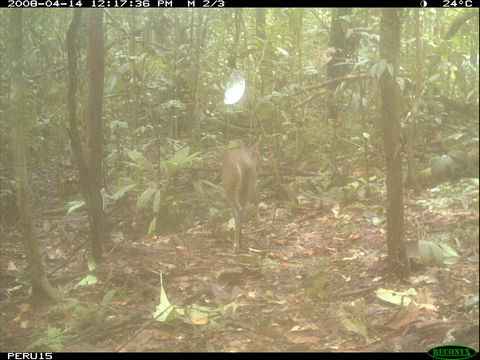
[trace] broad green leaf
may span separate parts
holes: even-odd
[[[387,60],[385,59],[381,59],[379,63],[378,70],[377,68],[377,72],[376,76],[379,80],[385,71],[387,64]]]
[[[187,145],[187,147],[183,148],[175,153],[170,160],[179,164],[184,163],[187,158],[190,151],[190,149]]]
[[[90,274],[85,277],[78,283],[76,287],[81,286],[88,286],[97,283],[98,279],[92,274]]]
[[[67,212],[67,216],[68,215],[76,210],[81,208],[85,205],[85,201],[76,201],[68,203],[71,205],[68,210]]]
[[[201,155],[201,152],[196,152],[192,154],[190,154],[187,158],[187,162],[190,162],[195,159],[200,155]]]
[[[153,316],[156,321],[162,322],[166,321],[169,315],[174,309],[174,307],[169,301],[163,286],[163,278],[161,273],[160,276],[160,299]]]
[[[234,313],[239,306],[242,306],[235,301],[228,304],[224,304],[219,306],[217,310],[221,316],[225,316]]]
[[[376,293],[376,296],[380,299],[386,302],[396,305],[408,306],[413,300],[413,297],[417,294],[415,289],[411,288],[403,292],[399,292],[382,288],[379,288]]]
[[[198,304],[192,304],[192,305],[186,308],[185,309],[185,315],[190,322],[195,325],[204,325],[208,324],[209,320],[209,316],[212,311],[210,308],[197,305]]]
[[[87,266],[89,271],[92,272],[97,268],[97,265],[94,259],[91,255],[88,255],[87,258]]]
[[[438,264],[442,264],[444,259],[444,253],[442,248],[437,244],[433,242],[429,242],[429,247],[430,245],[432,259]]]
[[[128,155],[136,164],[140,166],[151,174],[154,175],[155,173],[154,165],[139,152],[135,150],[127,150]]]
[[[453,249],[448,245],[446,244],[440,244],[442,245],[438,245],[442,248],[443,252],[443,264],[448,265],[452,265],[456,263],[457,263],[460,258],[460,255]]]
[[[152,187],[148,187],[138,198],[136,204],[137,209],[140,210],[146,208],[146,206],[149,201],[155,194],[157,190],[158,189],[156,189]]]
[[[234,218],[230,218],[227,225],[227,228],[233,230],[235,227],[235,220]]]
[[[455,264],[459,260],[460,256],[449,246],[445,244],[437,244],[432,241],[418,240],[418,246],[419,252],[421,257],[425,262],[432,261],[440,265],[444,264],[449,265]]]
[[[422,240],[418,240],[418,248],[420,256],[424,261],[429,261],[431,258],[431,254],[430,247],[427,241]]]
[[[365,322],[362,319],[358,318],[345,318],[341,320],[343,326],[348,330],[365,337],[367,336],[367,326]]]
[[[156,191],[153,202],[153,213],[156,214],[160,211],[161,203],[161,190],[156,190]]]
[[[393,64],[389,63],[387,65],[387,70],[392,78],[393,78],[394,74],[394,69]]]
[[[171,177],[178,171],[179,167],[177,163],[168,160],[166,161],[162,161],[160,165],[161,166],[162,174],[162,175],[166,177],[167,179]]]
[[[115,192],[112,196],[113,200],[118,200],[124,196],[127,192],[134,189],[138,184],[130,184],[121,188]]]
[[[112,299],[114,295],[117,291],[117,289],[113,289],[109,291],[104,295],[104,296],[101,302],[101,305],[106,306]]]

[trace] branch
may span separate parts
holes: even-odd
[[[345,76],[334,78],[327,80],[315,85],[305,88],[305,91],[315,90],[316,89],[326,87],[336,83],[363,79],[372,77],[369,74],[363,73],[361,74],[349,74]],[[313,94],[306,99],[299,103],[293,106],[293,110],[305,104],[321,94],[321,91]]]

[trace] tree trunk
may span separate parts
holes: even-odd
[[[16,184],[17,203],[23,242],[32,283],[32,293],[35,300],[46,299],[58,300],[59,294],[51,285],[46,276],[34,231],[31,207],[31,198],[28,180],[28,173],[26,153],[27,132],[25,119],[23,111],[24,107],[23,49],[22,9],[12,10],[10,19],[11,81],[8,116],[11,130],[11,144]]]
[[[420,194],[420,187],[418,181],[417,170],[414,155],[414,151],[416,140],[416,122],[418,114],[419,100],[421,93],[422,79],[421,75],[422,71],[421,58],[420,24],[419,11],[415,9],[416,15],[415,25],[416,47],[416,70],[415,93],[412,106],[411,121],[408,127],[408,133],[406,146],[405,146],[408,164],[408,170],[407,183],[413,188],[415,196]]]
[[[348,55],[346,47],[346,30],[342,24],[342,17],[351,15],[353,9],[349,8],[340,8],[338,9],[332,9],[332,13],[330,33],[330,46],[336,48],[337,50],[333,59],[329,62],[327,71],[329,80],[330,79],[343,76],[347,73],[348,69],[345,64],[341,65],[336,65],[345,60],[346,56]],[[336,85],[332,85],[331,89],[335,91]]]
[[[398,9],[382,9],[380,49],[380,58],[387,61],[387,65],[379,80],[381,103],[381,122],[383,132],[387,174],[386,180],[387,192],[387,235],[388,257],[390,267],[397,275],[403,278],[409,275],[410,269],[409,263],[404,242],[404,210],[401,161],[402,163],[400,136],[399,107],[399,91],[395,80],[396,64],[400,46],[400,22]]]
[[[257,38],[258,44],[258,49],[263,51],[261,53],[263,56],[264,54],[266,43],[265,44],[266,37],[266,19],[267,9],[263,8],[256,8],[255,11],[255,33]],[[259,86],[254,86],[254,91],[258,89],[258,93],[255,92],[254,103],[256,103],[257,99],[264,97],[265,82],[264,78],[263,73],[266,67],[259,60],[257,75],[254,79],[259,82]]]
[[[89,85],[88,108],[88,118],[86,126],[87,134],[89,181],[89,196],[90,204],[89,209],[90,231],[90,241],[93,258],[97,261],[101,260],[102,250],[102,244],[106,237],[106,233],[105,214],[103,206],[103,201],[101,193],[102,183],[103,138],[102,123],[102,113],[104,82],[104,41],[103,18],[103,9],[90,9],[88,21],[89,42],[88,49]]]
[[[341,17],[351,15],[352,9],[350,8],[340,8],[338,9],[332,9],[330,35],[330,46],[335,48],[336,52],[333,59],[328,64],[327,71],[329,79],[340,77],[346,74],[348,69],[345,65],[337,65],[341,62],[345,61],[346,52],[345,48],[346,40],[346,30],[342,25],[342,21]],[[331,91],[329,95],[328,103],[329,109],[329,117],[333,122],[332,156],[332,165],[335,177],[340,173],[337,162],[337,137],[339,136],[338,132],[340,123],[339,120],[343,118],[337,102],[334,96],[334,93],[337,87],[338,83],[333,83],[329,86]]]
[[[67,55],[68,81],[67,104],[69,116],[68,132],[72,148],[73,158],[76,166],[79,172],[80,187],[83,198],[88,207],[90,203],[88,199],[89,195],[89,177],[88,168],[84,157],[78,128],[77,113],[77,101],[76,97],[78,76],[77,68],[78,56],[78,50],[76,46],[76,38],[81,19],[82,9],[75,9],[72,21],[67,32]]]

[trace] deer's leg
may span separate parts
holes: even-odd
[[[232,202],[232,206],[235,223],[234,240],[234,251],[238,249],[242,248],[242,237],[241,233],[242,221],[242,215],[243,211],[242,208],[238,202]]]

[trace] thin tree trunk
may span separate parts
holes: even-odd
[[[23,53],[23,42],[22,9],[16,9],[11,12],[10,22],[11,76],[11,82],[8,117],[10,122],[11,132],[11,144],[16,184],[17,203],[23,242],[32,283],[32,293],[35,299],[47,299],[58,300],[59,295],[56,289],[52,287],[47,278],[44,269],[34,229],[31,207],[31,198],[28,180],[28,173],[26,153],[26,147],[27,137],[25,117],[23,112],[24,104]]]
[[[102,183],[103,140],[102,117],[102,113],[104,82],[104,41],[103,18],[103,9],[90,9],[88,21],[89,37],[88,55],[89,73],[88,119],[86,128],[87,132],[88,155],[87,155],[90,179],[89,184],[89,199],[91,200],[90,213],[90,239],[92,254],[93,258],[97,261],[101,260],[102,250],[102,244],[106,237],[106,233],[105,214],[103,206],[103,201],[101,193]]]
[[[380,58],[387,60],[387,66],[380,79],[381,115],[381,122],[383,132],[387,174],[386,180],[387,190],[387,235],[388,257],[390,267],[397,275],[403,278],[409,275],[410,269],[409,263],[404,242],[404,214],[403,191],[401,162],[402,158],[400,138],[399,105],[399,91],[395,79],[395,75],[397,68],[396,64],[400,46],[400,22],[398,9],[382,9],[380,49]]]
[[[346,35],[345,30],[342,26],[342,21],[341,17],[351,15],[352,9],[350,8],[342,8],[340,9],[332,9],[330,35],[330,46],[335,48],[336,52],[334,58],[329,62],[327,67],[328,79],[331,79],[343,76],[347,73],[348,68],[344,65],[337,65],[345,60],[346,53]],[[338,104],[334,96],[334,93],[337,87],[338,83],[332,83],[329,87],[331,91],[329,94],[328,104],[329,108],[329,119],[331,119],[333,123],[332,156],[332,165],[335,176],[338,176],[340,172],[337,162],[337,139],[339,131],[340,121],[343,117],[339,108]]]
[[[82,146],[79,134],[77,116],[77,101],[76,97],[78,76],[77,66],[78,58],[78,50],[76,46],[76,39],[82,13],[82,9],[75,9],[74,12],[72,21],[67,32],[67,51],[68,81],[67,104],[69,115],[69,121],[68,132],[72,148],[73,157],[79,173],[81,193],[88,207],[90,203],[88,199],[89,193],[89,177],[88,170],[83,153]]]
[[[267,9],[263,8],[255,8],[255,31],[258,42],[259,49],[263,49],[260,60],[258,63],[258,68],[257,75],[255,78],[256,81],[259,80],[258,93],[256,92],[257,86],[254,87],[254,97],[253,102],[256,103],[257,99],[263,97],[264,95],[265,82],[263,74],[265,67],[262,63],[264,52],[265,43],[266,37],[266,17]]]
[[[421,64],[421,47],[419,9],[413,9],[416,13],[415,29],[416,41],[416,78],[415,93],[412,108],[412,112],[411,123],[409,124],[408,131],[406,150],[408,165],[408,173],[407,182],[413,189],[415,195],[419,195],[420,191],[418,180],[416,165],[414,157],[414,151],[416,136],[415,138],[416,130],[416,121],[418,114],[418,109],[419,99],[421,92],[422,81],[421,72],[422,71]]]

